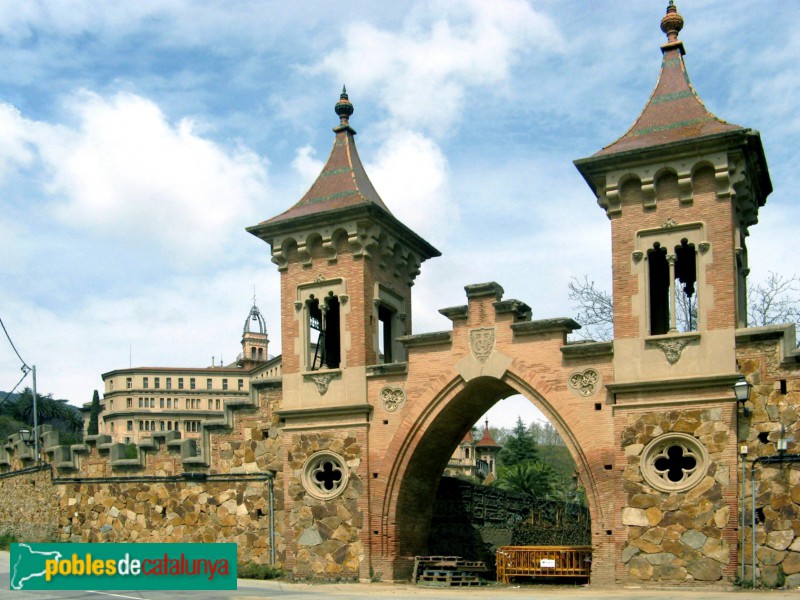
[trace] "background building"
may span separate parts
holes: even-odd
[[[269,341],[265,321],[254,303],[244,324],[241,343],[242,351],[236,361],[227,365],[196,368],[166,367],[141,367],[113,370],[102,375],[104,387],[98,433],[111,436],[114,442],[130,444],[151,437],[153,432],[179,431],[184,438],[199,438],[204,421],[222,418],[225,405],[235,400],[246,400],[251,397],[251,380],[277,378],[281,375],[281,357],[268,357]],[[88,426],[90,407],[88,402],[82,409],[85,425]]]

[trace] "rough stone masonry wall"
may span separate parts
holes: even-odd
[[[30,469],[0,477],[0,535],[11,536],[20,541],[41,542],[56,541],[59,516],[58,490],[51,482],[51,472],[49,466]]]
[[[291,476],[287,483],[286,494],[291,507],[288,517],[288,524],[294,541],[291,574],[295,578],[358,580],[365,555],[361,534],[364,524],[363,514],[367,498],[361,471],[361,458],[365,442],[364,435],[348,431],[336,430],[322,433],[299,433],[294,435],[287,458]],[[338,497],[326,500],[319,500],[308,494],[302,482],[302,471],[307,459],[319,450],[328,450],[342,457],[349,471],[346,487]]]
[[[730,579],[735,565],[735,541],[730,536],[732,516],[735,512],[735,499],[724,497],[723,492],[731,482],[731,461],[735,466],[735,459],[730,454],[732,409],[717,407],[629,413],[622,435],[622,445],[628,462],[622,476],[626,501],[622,511],[622,523],[627,533],[627,539],[622,548],[623,579],[673,583],[689,581],[712,582],[722,579],[725,573]],[[685,492],[663,492],[648,486],[642,475],[642,452],[655,437],[669,432],[691,434],[707,448],[709,462],[707,472],[697,485]]]
[[[787,351],[784,336],[789,335],[789,350],[794,344],[794,334],[781,328],[760,328],[764,334],[739,341],[737,351],[740,370],[753,386],[749,403],[750,415],[740,415],[739,441],[747,446],[746,465],[746,492],[744,560],[746,565],[745,580],[752,581],[752,481],[751,476],[753,461],[761,457],[780,456],[777,446],[778,439],[790,439],[785,454],[800,454],[800,366],[796,362],[784,360]],[[788,462],[762,465],[757,462],[754,470],[756,485],[756,560],[758,583],[768,587],[784,586],[791,588],[800,587],[800,463]]]
[[[14,532],[20,541],[126,542],[234,542],[238,544],[240,562],[270,563],[267,471],[277,471],[274,482],[274,504],[276,567],[282,567],[285,550],[283,520],[283,443],[277,413],[281,400],[280,387],[267,387],[259,391],[259,402],[228,409],[227,421],[204,426],[202,456],[186,456],[184,447],[174,432],[157,442],[144,441],[138,448],[140,459],[111,459],[116,449],[99,438],[89,438],[86,446],[72,448],[72,458],[65,460],[69,449],[44,447],[45,468],[37,471],[25,467],[32,462],[28,454],[17,456],[18,443],[5,445],[4,466],[8,472],[0,476],[0,531]],[[183,480],[184,473],[208,476],[208,480]]]

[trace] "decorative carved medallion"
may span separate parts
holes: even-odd
[[[473,354],[478,361],[484,364],[494,349],[495,339],[495,328],[478,328],[470,331],[470,347]]]
[[[674,219],[670,218],[668,218],[661,226],[662,229],[671,229],[677,226],[678,224]]]
[[[389,412],[395,412],[406,399],[406,395],[404,389],[398,388],[384,387],[380,393],[381,398],[384,408]]]
[[[334,377],[330,374],[320,374],[318,375],[312,375],[307,377],[316,385],[319,395],[325,395],[328,389],[330,383]]]
[[[670,365],[677,363],[681,357],[683,349],[690,343],[691,339],[676,339],[672,340],[664,340],[650,342],[663,351]]]
[[[594,394],[599,380],[599,373],[594,369],[589,368],[581,372],[573,373],[569,378],[569,386],[578,392],[582,396],[587,397]]]

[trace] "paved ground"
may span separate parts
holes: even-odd
[[[93,591],[14,592],[9,590],[9,553],[0,551],[0,599],[17,600],[105,600],[121,599],[146,600],[249,600],[277,598],[285,600],[321,600],[327,598],[406,600],[438,599],[451,600],[464,598],[520,600],[524,599],[547,600],[664,600],[675,598],[701,600],[790,599],[797,600],[800,596],[799,591],[703,590],[681,587],[659,590],[628,588],[600,589],[584,586],[567,586],[537,585],[468,587],[464,588],[428,588],[406,584],[371,583],[357,584],[291,584],[279,581],[256,581],[239,579],[237,591],[224,592],[136,591],[105,592]]]

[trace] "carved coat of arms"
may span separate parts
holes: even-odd
[[[484,364],[494,349],[495,339],[495,328],[478,328],[470,331],[470,347],[473,354],[478,361]]]

